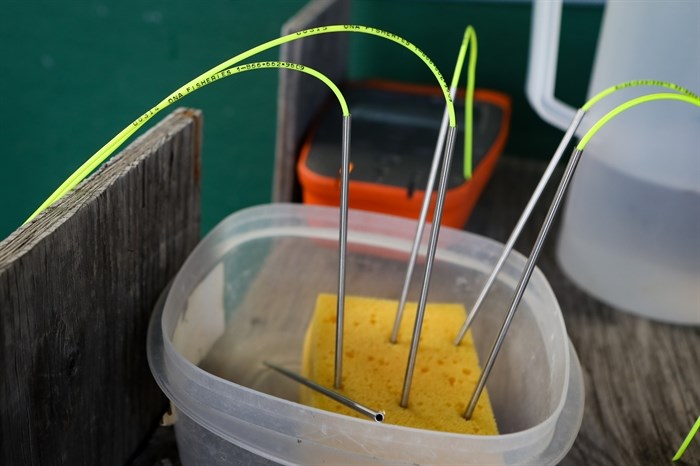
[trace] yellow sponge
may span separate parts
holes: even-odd
[[[456,304],[427,304],[408,407],[404,409],[399,406],[416,308],[416,303],[407,303],[396,345],[389,342],[397,305],[396,301],[346,296],[345,313],[344,351],[341,393],[370,408],[386,412],[386,423],[425,429],[469,434],[496,435],[498,431],[487,392],[483,392],[470,422],[461,417],[480,374],[478,359],[470,332],[464,339],[458,348],[452,342],[466,315],[463,306]],[[336,320],[336,295],[323,294],[318,297],[315,311],[305,338],[302,371],[303,375],[328,388],[333,388]],[[358,413],[313,390],[303,387],[301,397],[302,403],[330,411],[361,417]]]

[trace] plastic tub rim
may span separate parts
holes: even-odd
[[[290,211],[299,210],[323,211],[337,213],[337,208],[322,206],[310,206],[295,204],[281,204],[275,204],[250,207],[229,215],[206,236],[189,256],[182,268],[184,269],[191,258],[197,255],[198,250],[205,249],[209,246],[208,241],[217,237],[221,230],[225,230],[230,219],[239,219],[241,224],[249,217],[255,217],[256,222],[262,217],[260,213],[265,213],[267,218],[279,217],[273,213],[281,210],[288,217]],[[181,365],[188,366],[188,369],[214,378],[227,385],[240,389],[250,394],[255,393],[275,402],[279,401],[299,405],[298,403],[269,395],[216,376],[200,368],[183,357],[174,347],[164,325],[162,325],[163,339],[167,354]],[[516,442],[521,436],[528,436],[541,430],[547,430],[557,419],[563,408],[568,388],[569,374],[570,369],[569,364],[565,363],[564,381],[559,402],[553,411],[544,421],[527,429],[497,436]],[[431,431],[394,425],[390,426],[394,428],[432,435],[451,435],[457,438],[477,438],[482,439],[488,436]],[[536,268],[532,276],[545,285],[543,291],[558,307],[558,303],[552,289],[540,269]],[[503,246],[498,241],[465,231],[450,229],[456,232],[489,243],[494,246]],[[331,415],[349,421],[364,423],[366,421],[306,406],[320,415]],[[379,219],[388,215],[362,211],[354,211],[356,215]],[[169,293],[166,299],[163,314],[178,307],[170,302],[171,294]],[[565,336],[566,330],[561,311],[556,313],[559,326]],[[519,252],[515,250],[510,254],[524,263],[525,259]],[[173,282],[173,288],[185,279],[178,273]],[[564,352],[565,362],[569,359],[569,350],[568,345],[564,345]],[[399,217],[387,216],[399,221],[413,222]]]
[[[426,437],[436,436],[475,440],[487,443],[499,443],[506,440],[518,445],[531,444],[533,434],[540,438],[552,433],[551,425],[557,422],[566,401],[569,386],[571,356],[568,344],[564,344],[564,369],[563,384],[558,404],[544,421],[526,429],[496,436],[484,436],[432,431],[393,425],[389,426],[400,431],[405,430],[414,434],[418,433]],[[318,213],[331,212],[337,216],[337,209],[332,207],[299,205],[295,204],[277,204],[250,207],[229,215],[204,238],[189,256],[182,268],[202,249],[208,247],[213,238],[217,238],[221,231],[225,231],[233,218],[242,224],[267,218],[277,218],[292,217],[291,213],[302,210]],[[163,319],[161,319],[161,330],[165,353],[176,365],[213,379],[236,390],[241,390],[249,395],[254,394],[274,403],[279,403],[283,406],[302,406],[318,416],[333,418],[342,418],[343,422],[359,423],[367,427],[366,420],[352,418],[311,407],[263,393],[216,376],[203,370],[183,357],[174,347],[170,337],[167,333]],[[565,323],[555,296],[543,273],[536,267],[532,278],[540,283],[543,298],[555,302],[557,327],[566,335]],[[375,219],[389,217],[394,221],[414,223],[410,220],[388,215],[354,210],[352,215]],[[449,230],[453,230],[466,238],[473,237],[491,246],[502,247],[502,244],[492,239],[464,231],[443,227]],[[219,429],[214,426],[194,413],[190,417],[212,432]],[[187,400],[168,389],[171,396],[178,400],[174,403],[181,408],[187,405]],[[169,309],[179,309],[169,301],[173,294],[169,293],[164,304],[163,316]],[[173,287],[184,284],[187,278],[178,273],[173,282]],[[524,263],[525,259],[519,252],[513,251],[513,257]],[[187,375],[190,382],[200,384]],[[523,437],[531,438],[526,442],[521,441]],[[227,435],[226,440],[235,441]],[[246,444],[246,450],[251,447]],[[484,451],[491,450],[485,447]]]
[[[182,396],[169,386],[167,371],[165,367],[165,346],[156,345],[164,342],[162,333],[158,331],[160,319],[163,311],[163,299],[169,288],[168,286],[157,304],[148,327],[148,360],[151,371],[159,387],[176,408],[204,428],[223,439],[269,460],[291,465],[294,463],[270,454],[246,442],[241,441],[200,416],[192,406],[193,402],[186,396]],[[585,388],[583,382],[583,374],[574,346],[568,338],[569,358],[572,370],[570,380],[574,378],[579,379],[579,393],[572,393],[574,385],[569,384],[565,398],[565,403],[578,401],[582,407],[585,396]],[[530,459],[548,459],[547,464],[557,464],[568,452],[575,441],[577,435],[570,435],[563,448],[549,458],[544,457],[558,433],[555,428],[554,434],[541,454]],[[213,375],[193,365],[196,369],[201,371],[223,383],[230,383],[242,389],[255,392],[274,402],[295,403],[280,398],[250,389]],[[583,409],[580,409],[577,416],[570,424],[570,429],[578,433],[583,417]],[[339,415],[314,408],[306,407],[318,413]],[[412,430],[421,430],[397,426],[392,427]],[[500,439],[513,434],[501,434]],[[191,365],[190,361],[184,360],[186,364]],[[452,434],[460,437],[465,434]],[[358,419],[353,419],[359,422],[365,422]],[[571,398],[578,395],[578,399]],[[473,436],[482,438],[485,436]],[[243,420],[239,422],[248,422]]]

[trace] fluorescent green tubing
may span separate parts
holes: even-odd
[[[184,86],[185,90],[182,94],[183,97],[188,94],[220,79],[234,75],[239,73],[256,69],[276,68],[283,69],[289,69],[305,73],[313,76],[325,83],[332,91],[337,98],[341,106],[343,116],[348,116],[350,115],[347,103],[339,88],[328,77],[314,69],[307,66],[294,63],[277,61],[256,62],[225,69],[209,76],[210,77],[199,85],[189,86]],[[113,143],[107,150],[105,158],[115,151],[133,132],[124,135],[121,139]],[[88,166],[83,170],[84,174],[77,180],[76,184],[99,165],[103,161],[96,159]],[[63,196],[72,186],[64,192],[59,194],[59,197]]]
[[[672,459],[674,462],[679,460],[685,452],[691,441],[700,429],[700,415],[696,421],[676,453]]]
[[[663,87],[675,90],[683,94],[698,99],[699,97],[692,92],[676,84],[664,81],[654,80],[630,80],[610,87],[600,92],[587,101],[581,109],[587,111],[596,103],[608,95],[625,88],[644,86],[652,86]]]
[[[592,137],[610,120],[621,113],[637,105],[651,101],[662,100],[674,100],[686,102],[696,106],[700,107],[700,98],[693,95],[666,93],[655,93],[632,99],[620,105],[606,114],[593,125],[584,136],[576,147],[579,150],[583,151],[585,147]]]
[[[465,32],[466,40],[471,40],[471,46],[468,66],[467,85],[465,101],[465,132],[464,155],[464,177],[467,181],[472,177],[473,165],[472,156],[473,158],[473,107],[475,80],[475,74],[478,50],[476,33],[473,27],[469,26]]]
[[[192,92],[221,79],[243,72],[258,69],[267,69],[272,68],[289,69],[305,73],[313,76],[325,83],[337,97],[342,109],[343,116],[349,116],[349,110],[345,99],[338,87],[325,75],[310,67],[293,63],[277,61],[268,61],[264,62],[256,62],[225,69],[212,74],[208,74],[207,78],[193,84],[183,86],[183,92],[177,94],[177,99],[169,101],[166,105],[158,104],[162,108]],[[77,170],[27,219],[25,223],[31,220],[43,210],[68,192],[110,155],[148,119],[135,120],[133,124],[121,132]],[[149,117],[158,112],[158,105],[155,111],[151,110]],[[127,129],[132,130],[127,133]]]
[[[129,137],[154,115],[194,90],[215,80],[219,73],[245,59],[276,46],[295,40],[310,36],[328,33],[345,32],[355,32],[373,35],[390,40],[410,50],[424,62],[435,76],[441,88],[449,110],[450,127],[456,126],[454,106],[444,79],[437,68],[424,52],[407,40],[388,32],[379,29],[358,25],[332,25],[305,30],[294,33],[266,42],[223,62],[184,85],[172,93],[157,105],[142,115],[125,128],[82,165],[65,181],[50,196],[28,219],[25,223],[29,221],[75,186],[119,147]]]
[[[475,83],[475,73],[477,57],[477,41],[475,29],[470,25],[465,30],[460,48],[451,83],[449,89],[456,89],[458,84],[468,47],[471,42],[467,79],[465,102],[465,129],[464,152],[464,176],[467,180],[471,178],[473,169],[472,164],[473,142],[473,99]]]

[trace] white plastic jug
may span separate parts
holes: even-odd
[[[657,101],[638,106],[615,118],[594,137],[584,152],[567,197],[557,249],[558,260],[565,273],[580,287],[614,307],[658,320],[683,324],[700,325],[700,108],[679,102]],[[669,81],[700,94],[700,0],[669,0],[621,1],[609,0],[606,5],[589,90],[589,97],[610,86],[633,79],[651,79]],[[576,110],[554,98],[554,89],[562,0],[534,0],[530,58],[526,91],[530,104],[544,120],[562,129],[568,126]],[[577,133],[580,137],[598,118],[623,101],[652,92],[669,92],[649,87],[621,90],[593,107]]]

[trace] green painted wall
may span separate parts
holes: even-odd
[[[283,22],[307,2],[300,0],[210,0],[204,3],[178,0],[57,2],[48,0],[5,0],[0,21],[0,86],[2,151],[0,155],[0,239],[8,235],[78,166],[132,120],[178,86],[212,66],[248,48],[277,36]],[[559,133],[540,122],[525,103],[523,91],[531,6],[522,2],[354,0],[352,20],[401,34],[425,50],[445,73],[450,73],[464,25],[475,24],[479,37],[478,85],[512,93],[515,109],[508,153],[543,157],[553,150]],[[277,72],[269,70],[239,75],[187,97],[181,104],[205,110],[202,209],[204,232],[225,216],[240,208],[269,201],[273,163]],[[601,9],[593,7],[568,7],[564,19],[561,96],[575,104],[583,101]],[[430,75],[407,53],[376,38],[354,37],[352,41],[351,73],[353,77],[377,76],[429,83]],[[277,57],[273,49],[261,58]]]
[[[209,0],[205,2],[153,0],[87,1],[11,0],[0,16],[0,43],[3,51],[0,60],[0,131],[3,143],[0,164],[0,238],[9,234],[73,171],[121,129],[182,84],[229,57],[279,35],[282,23],[306,3],[302,0]],[[274,150],[277,80],[276,70],[247,73],[213,84],[183,100],[182,104],[203,109],[205,116],[202,201],[203,228],[208,230],[227,214],[242,207],[269,201]],[[263,57],[276,58],[279,51],[272,50]]]

